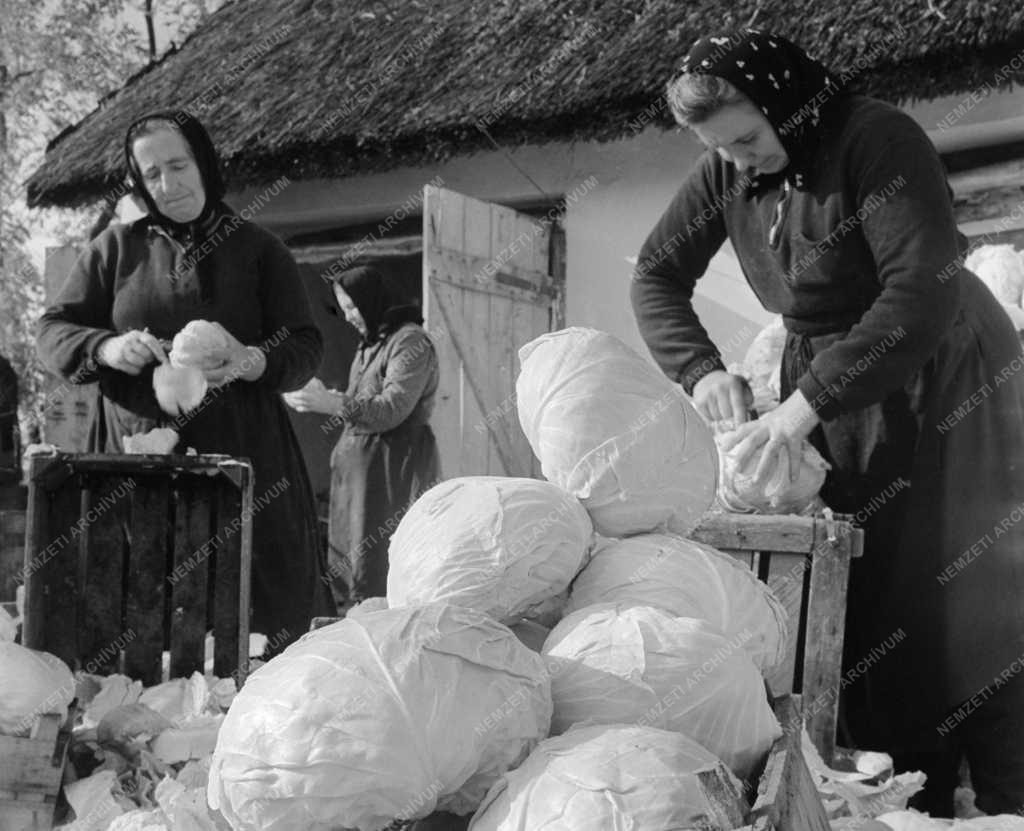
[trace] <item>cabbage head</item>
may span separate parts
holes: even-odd
[[[790,481],[788,455],[777,454],[765,480],[757,483],[754,477],[766,445],[752,455],[742,467],[737,463],[736,449],[720,453],[719,500],[727,510],[738,513],[781,514],[800,514],[821,504],[818,495],[830,466],[808,441],[803,440],[797,481]]]
[[[714,501],[718,470],[717,452],[711,431],[681,390],[654,365],[612,335],[591,329],[575,327],[540,336],[520,348],[521,371],[516,384],[518,414],[524,432],[541,465],[544,477],[573,494],[585,505],[599,534],[616,537],[665,529],[687,535]]]
[[[339,828],[375,831],[396,820],[423,818],[438,809],[465,815],[475,810],[496,778],[521,761],[548,732],[551,713],[550,682],[543,658],[522,645],[509,629],[477,611],[441,603],[371,612],[311,632],[252,674],[234,700],[222,726],[211,764],[208,797],[236,831],[326,831]]]
[[[592,525],[585,509],[573,496],[549,482],[524,478],[477,476],[448,480],[429,489],[411,506],[392,535],[389,548],[388,606],[396,607],[443,601],[480,610],[505,623],[540,614],[555,603],[559,615],[565,599],[559,597],[584,563],[592,541]]]
[[[516,831],[554,828],[563,831],[609,831],[613,829],[700,829],[728,831],[741,824],[745,807],[740,796],[743,787],[715,756],[687,736],[655,728],[623,725],[576,726],[564,735],[543,740],[520,767],[506,774],[491,790],[470,824],[470,831]],[[723,785],[710,800],[703,786],[705,780]]]
[[[721,759],[741,779],[750,776],[782,731],[769,705],[763,678],[742,647],[747,632],[727,639],[703,620],[676,617],[653,607],[601,604],[587,607],[565,617],[551,633],[544,645],[544,653],[557,668],[552,675],[553,718],[551,732],[558,735],[576,723],[621,724],[631,723],[671,730],[691,737]]]

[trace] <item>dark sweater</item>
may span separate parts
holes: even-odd
[[[819,353],[797,385],[822,420],[879,402],[908,382],[934,352],[960,310],[964,238],[957,232],[949,190],[939,157],[924,131],[907,114],[878,100],[855,96],[837,104],[830,126],[824,130],[802,187],[792,189],[774,246],[768,236],[782,187],[751,188],[732,166],[710,151],[700,158],[642,248],[630,295],[641,333],[660,367],[690,393],[698,380],[715,369],[725,369],[720,356],[694,312],[691,301],[695,283],[727,237],[731,240],[747,282],[767,310],[782,314],[789,330],[813,335],[848,331],[847,335]]]

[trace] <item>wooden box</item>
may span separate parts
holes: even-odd
[[[243,682],[248,662],[251,536],[253,507],[252,472],[249,462],[224,456],[70,454],[54,451],[30,458],[24,570],[26,597],[23,644],[55,654],[72,668],[99,674],[121,672],[150,686],[162,680],[162,654],[169,650],[171,678],[203,672],[206,631],[214,633],[214,674]]]
[[[62,727],[59,714],[43,715],[32,737],[21,738],[0,735],[0,831],[51,831],[57,797],[61,783],[71,726],[70,717]]]
[[[773,696],[799,692],[803,702],[803,712],[809,735],[827,764],[834,756],[842,657],[847,589],[851,558],[862,554],[863,532],[845,518],[710,514],[690,536],[738,558],[766,582],[789,612],[789,639],[786,661],[767,680]]]

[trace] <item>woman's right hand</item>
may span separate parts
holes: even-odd
[[[139,375],[145,366],[155,361],[162,363],[166,362],[167,358],[159,339],[145,331],[131,330],[123,334],[111,337],[101,342],[97,350],[97,357],[100,364],[131,375]]]
[[[753,403],[753,394],[746,379],[739,375],[732,374],[722,370],[714,370],[700,379],[693,388],[693,401],[699,412],[710,422],[730,422],[733,428],[748,421],[748,413]]]

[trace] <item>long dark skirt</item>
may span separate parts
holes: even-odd
[[[846,624],[844,702],[854,742],[890,752],[919,751],[942,744],[947,733],[967,717],[963,703],[1005,681],[1005,671],[1024,655],[1024,363],[1018,338],[1002,309],[973,274],[963,280],[963,310],[936,352],[908,386],[889,395],[885,402],[822,424],[809,438],[833,466],[823,492],[824,500],[838,511],[857,514],[866,534],[864,557],[852,564]],[[844,334],[816,336],[788,335],[782,370],[784,397],[814,356]]]
[[[362,434],[344,433],[333,451],[331,461],[332,475],[329,529],[329,554],[332,591],[338,604],[386,595],[388,567],[388,547],[392,533],[411,504],[426,490],[440,480],[440,462],[434,435],[429,425],[403,425],[385,434]]]

